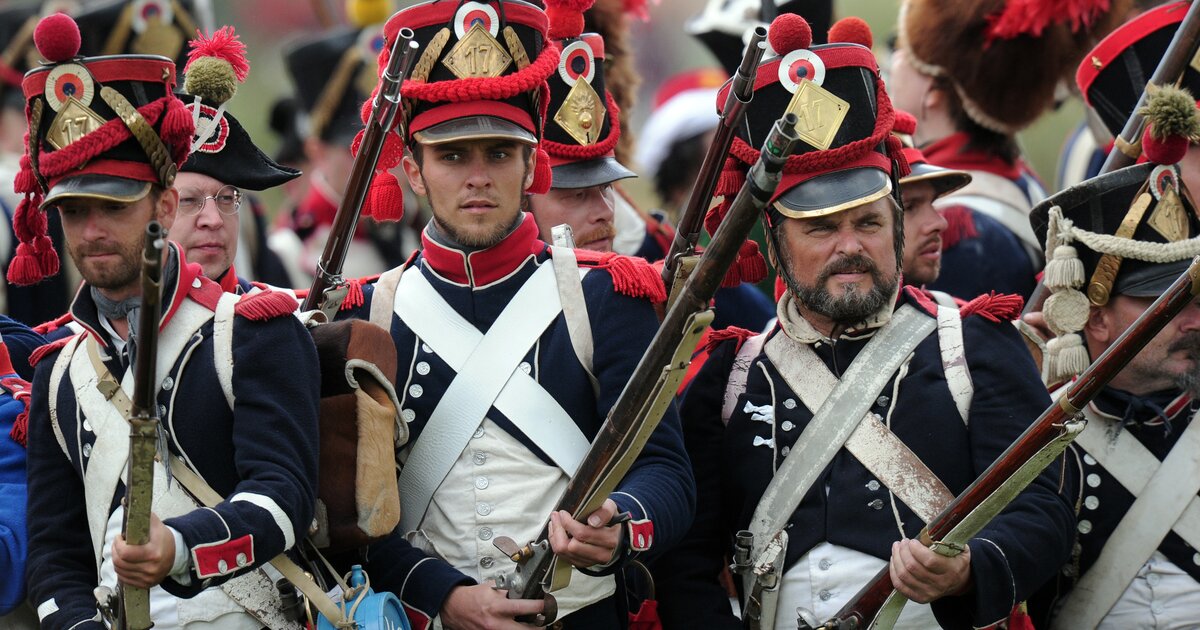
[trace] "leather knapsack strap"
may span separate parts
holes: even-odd
[[[756,558],[784,527],[805,495],[857,427],[874,402],[879,392],[922,340],[936,329],[935,320],[908,305],[902,305],[867,344],[814,415],[775,474],[759,502],[748,527],[754,536],[754,550],[752,557]],[[768,357],[771,352],[771,343],[767,344]],[[751,585],[753,578],[748,578],[747,588]]]
[[[1094,413],[1087,413],[1088,425],[1076,441],[1100,463],[1120,471],[1122,482],[1137,498],[1113,531],[1096,561],[1080,579],[1066,598],[1052,628],[1094,628],[1101,622],[1169,532],[1196,503],[1200,485],[1200,423],[1193,420],[1152,475],[1147,472],[1154,469],[1156,458],[1115,422]],[[1127,471],[1139,464],[1148,465],[1138,477],[1149,477],[1140,489]],[[1120,465],[1117,461],[1127,458],[1131,466]],[[1194,531],[1194,522],[1187,530],[1190,537]]]

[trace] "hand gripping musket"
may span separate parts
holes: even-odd
[[[302,312],[320,308],[331,321],[339,308],[347,292],[347,285],[341,273],[380,155],[387,134],[397,132],[392,130],[401,109],[400,98],[401,84],[409,72],[419,47],[410,28],[400,28],[389,58],[389,63],[382,76],[358,153],[353,162],[345,193],[337,211],[323,251],[318,263],[313,283],[301,307]]]
[[[919,537],[923,544],[948,557],[958,555],[969,541],[1046,467],[1055,460],[1084,427],[1081,411],[1172,318],[1200,295],[1200,257],[1196,257],[1182,275],[1067,388],[1064,394],[1049,408],[979,477],[922,530]],[[845,605],[834,618],[817,627],[824,630],[854,630],[892,627],[906,600],[895,591],[886,566]],[[811,625],[798,621],[798,627],[807,630]]]
[[[706,153],[682,215],[663,268],[662,277],[668,296],[667,307],[672,306],[678,293],[672,290],[681,285],[696,263],[696,247],[700,237],[705,215],[709,208],[724,160],[728,155],[737,128],[745,117],[747,107],[753,98],[756,70],[765,49],[766,27],[761,26],[754,28],[721,112],[715,135]],[[773,5],[774,0],[764,0]]]
[[[1132,112],[1114,143],[1098,175],[1109,173],[1134,164],[1142,154],[1141,139],[1145,126],[1144,107],[1147,103],[1152,86],[1177,85],[1182,77],[1185,70],[1200,50],[1200,2],[1193,2],[1190,6]],[[1039,280],[1022,314],[1041,310],[1048,295],[1043,281]]]
[[[154,463],[160,447],[160,428],[156,402],[157,384],[156,364],[159,329],[162,309],[162,283],[165,234],[157,220],[147,224],[142,261],[142,299],[137,325],[134,385],[130,415],[130,444],[122,534],[128,545],[143,545],[149,542],[154,476]],[[145,630],[153,626],[150,614],[148,589],[118,584],[115,605],[102,601],[102,607],[107,606],[115,619],[113,625],[120,630]]]
[[[753,166],[720,227],[680,290],[677,298],[601,428],[574,477],[569,482],[554,511],[566,510],[578,520],[599,509],[628,471],[662,417],[688,367],[692,353],[713,316],[709,304],[739,248],[779,184],[783,167],[799,137],[795,134],[796,116],[790,113],[778,120],[765,142],[758,162]],[[569,584],[571,567],[555,557],[550,548],[547,523],[535,541],[521,546],[508,537],[497,537],[494,544],[517,564],[513,571],[497,581],[497,588],[507,589],[509,599],[544,599],[545,611],[530,621],[545,626],[557,617],[557,606],[551,593]]]

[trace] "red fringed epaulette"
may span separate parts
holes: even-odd
[[[931,316],[936,318],[938,311],[938,304],[926,290],[909,285],[904,285],[903,291],[911,300],[913,304],[924,311]]]
[[[1012,321],[1019,317],[1024,305],[1024,300],[1020,295],[1012,294],[1001,294],[994,292],[979,296],[968,302],[960,308],[961,317],[965,318],[970,315],[979,315],[993,322],[1003,322]]]
[[[69,311],[59,317],[35,326],[32,330],[37,333],[44,336],[59,329],[74,320],[73,315]]]
[[[647,299],[655,303],[665,302],[666,294],[661,275],[650,263],[640,258],[620,255],[609,252],[603,253],[586,250],[575,250],[579,266],[606,270],[612,278],[614,290],[626,296]]]
[[[23,409],[15,419],[9,436],[17,443],[23,447],[27,447],[28,418],[31,390],[30,383],[17,376],[14,376],[0,380],[0,387],[6,391],[17,401],[23,404]]]
[[[708,331],[702,343],[703,352],[710,353],[721,343],[733,339],[735,340],[735,352],[739,351],[744,342],[759,333],[753,331],[735,326],[730,326],[724,329]]]
[[[951,248],[961,241],[977,237],[978,233],[970,209],[965,206],[957,205],[938,209],[947,221],[947,228],[942,232],[943,251]]]
[[[338,311],[347,311],[362,306],[365,302],[365,296],[362,287],[367,284],[373,284],[379,279],[380,273],[359,278],[351,278],[346,280],[348,285],[348,291]],[[310,289],[297,289],[293,291],[298,301],[302,303],[308,296]]]
[[[77,335],[73,335],[49,343],[38,347],[29,355],[29,363],[31,367],[35,367],[38,363],[48,355],[59,351],[72,339]]]
[[[258,293],[243,296],[234,306],[235,315],[252,320],[261,321],[292,314],[297,310],[298,304],[292,296],[280,291],[263,291]]]

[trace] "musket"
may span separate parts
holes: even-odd
[[[678,226],[663,268],[662,277],[668,296],[668,307],[675,301],[673,288],[678,278],[686,278],[689,265],[685,260],[694,258],[706,214],[710,206],[722,165],[727,157],[737,129],[744,119],[747,107],[752,100],[757,67],[765,50],[766,27],[759,26],[754,28],[740,64],[731,82],[729,91],[721,111],[720,118],[713,140],[709,145]],[[770,4],[774,0],[763,0]]]
[[[713,317],[710,302],[748,234],[779,184],[783,167],[797,140],[795,114],[789,113],[775,123],[763,146],[760,159],[754,164],[718,230],[679,291],[677,300],[668,310],[659,329],[606,418],[590,448],[556,505],[555,511],[565,510],[579,520],[600,508],[634,462],[670,404],[690,362],[691,354]],[[542,599],[546,605],[543,613],[531,621],[543,625],[553,621],[558,613],[552,592],[567,585],[570,578],[570,566],[555,559],[548,542],[549,526],[547,522],[536,541],[520,546],[509,537],[498,537],[493,544],[517,564],[513,571],[497,581],[497,587],[507,589],[509,599]]]
[[[304,312],[319,308],[332,320],[346,294],[346,283],[341,273],[387,134],[391,132],[401,109],[400,98],[401,85],[415,59],[418,45],[410,28],[401,28],[392,47],[388,65],[383,72],[359,150],[353,162],[344,195],[336,213],[325,247],[318,262],[315,277],[301,308]]]
[[[1200,50],[1200,2],[1192,2],[1148,83],[1144,88],[1134,108],[1108,154],[1098,175],[1109,173],[1134,164],[1142,154],[1141,139],[1145,126],[1145,118],[1142,112],[1149,99],[1151,88],[1169,84],[1178,85],[1184,72]],[[1022,314],[1041,310],[1048,296],[1043,281],[1039,280]]]
[[[151,221],[146,228],[142,262],[142,301],[137,322],[136,355],[134,362],[134,385],[129,422],[130,428],[130,443],[122,535],[128,545],[143,545],[149,542],[154,476],[154,463],[159,447],[159,420],[156,401],[157,385],[156,367],[158,338],[162,307],[162,284],[165,237],[162,227],[157,221]],[[122,630],[145,630],[154,626],[150,616],[148,589],[118,584],[117,627]]]
[[[1081,411],[1171,319],[1200,295],[1200,257],[1197,257],[1172,285],[1116,339],[1016,441],[965,490],[945,507],[919,534],[921,542],[946,555],[954,555],[1061,453],[1086,424],[1080,417]],[[881,628],[892,627],[876,618],[886,613],[892,622],[899,613],[904,601],[895,591],[886,566],[842,608],[836,616],[817,627],[826,630],[859,630],[874,623]]]

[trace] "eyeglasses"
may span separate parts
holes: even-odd
[[[178,211],[185,216],[192,216],[200,213],[209,199],[214,201],[219,212],[225,215],[234,215],[238,213],[241,201],[241,191],[231,185],[223,186],[215,195],[206,195],[200,190],[189,188],[180,189]]]

